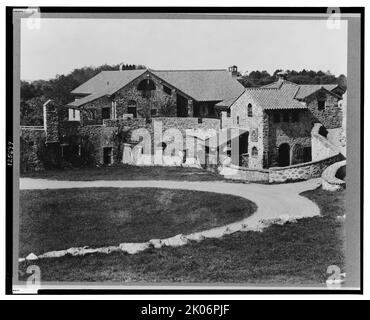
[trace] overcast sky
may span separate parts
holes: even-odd
[[[41,29],[30,29],[27,22],[22,18],[21,31],[21,80],[49,79],[58,74],[66,74],[76,68],[87,66],[98,66],[104,64],[117,64],[122,62],[130,64],[142,64],[153,69],[224,69],[233,64],[237,65],[241,71],[266,70],[271,73],[277,69],[301,70],[306,69],[329,71],[336,75],[347,74],[347,23],[343,21],[340,29],[328,29],[325,20],[170,20],[104,19],[41,19]]]

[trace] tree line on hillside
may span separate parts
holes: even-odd
[[[284,71],[285,75],[285,79],[294,83],[299,84],[338,84],[346,88],[347,86],[347,81],[346,76],[342,74],[337,77],[329,72],[307,70],[303,69],[302,71],[288,70]],[[238,77],[238,81],[245,87],[257,87],[269,84],[278,80],[278,74],[284,70],[278,69],[271,75],[266,71],[253,71],[245,74]]]
[[[48,80],[40,80],[29,82],[25,81],[21,81],[21,97],[20,111],[21,125],[43,125],[42,105],[49,99],[53,99],[57,104],[64,105],[74,100],[70,92],[74,89],[102,71],[119,70],[119,64],[113,65],[106,64],[98,67],[86,67],[74,69],[72,72],[66,75],[57,75],[54,79]],[[345,75],[341,75],[337,77],[328,72],[305,70],[300,71],[288,70],[287,69],[285,79],[298,84],[338,84],[346,88],[347,84],[347,80]],[[272,75],[265,71],[253,71],[239,76],[238,81],[245,87],[257,87],[271,83],[278,79],[277,74],[282,71],[278,69]],[[145,69],[144,65],[122,64],[122,70]]]

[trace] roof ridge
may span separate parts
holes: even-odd
[[[227,69],[170,69],[166,70],[162,69],[163,70],[157,70],[151,69],[151,71],[156,72],[178,72],[195,71],[227,71]]]
[[[250,90],[248,89],[257,90],[280,90],[280,88],[270,87],[246,87],[245,90]]]

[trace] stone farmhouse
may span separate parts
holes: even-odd
[[[46,151],[54,160],[82,157],[87,148],[93,148],[94,163],[107,165],[122,162],[124,150],[127,143],[118,142],[122,128],[130,131],[140,128],[145,128],[153,134],[155,121],[161,121],[163,131],[169,128],[177,128],[183,133],[190,129],[206,132],[212,130],[217,134],[233,129],[238,129],[238,157],[232,161],[232,165],[253,170],[261,170],[276,167],[284,167],[314,161],[340,153],[343,117],[342,96],[346,90],[337,85],[299,85],[282,79],[260,88],[244,88],[237,80],[237,67],[233,66],[225,70],[129,70],[103,71],[71,92],[76,99],[65,106],[56,106],[53,101],[48,101],[44,106],[44,127],[21,127],[21,137],[30,143],[25,145],[32,154],[34,139],[41,136],[45,137]],[[221,150],[229,152],[234,144],[231,138],[225,144],[219,143],[216,153],[216,158]],[[133,138],[128,144],[134,146],[139,142]],[[185,157],[183,162],[186,162],[186,146],[183,146]],[[161,148],[166,149],[166,143],[162,143]],[[207,140],[204,145],[207,149]]]

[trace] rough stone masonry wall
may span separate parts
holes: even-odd
[[[135,129],[145,128],[149,132],[151,139],[151,148],[154,152],[154,148],[159,146],[154,146],[154,121],[161,122],[162,126],[162,134],[169,129],[177,129],[181,132],[183,139],[183,145],[177,145],[177,149],[184,150],[186,147],[185,142],[186,134],[186,130],[192,129],[207,132],[212,129],[216,134],[220,127],[220,119],[202,119],[201,123],[198,122],[198,118],[192,118],[184,117],[186,118],[172,117],[159,117],[147,122],[144,118],[130,119],[104,120],[104,125],[108,128],[115,128],[122,127],[130,130],[131,134]],[[130,142],[134,145],[138,142],[131,140]]]
[[[21,127],[20,136],[20,171],[23,172],[36,171],[43,170],[44,166],[39,156],[39,152],[40,144],[44,143],[46,137],[44,128],[37,129],[32,127]]]
[[[103,164],[103,148],[108,147],[113,147],[113,159],[117,156],[114,149],[115,148],[114,139],[114,133],[116,132],[116,128],[112,127],[99,126],[97,125],[95,126],[91,125],[89,126],[85,126],[81,128],[80,133],[81,136],[88,139],[94,147],[94,152],[95,162],[98,164]]]
[[[311,114],[311,113],[306,110],[273,110],[265,112],[268,116],[268,128],[265,130],[269,132],[264,140],[268,143],[268,160],[269,158],[268,167],[279,166],[278,157],[279,159],[279,148],[281,144],[285,143],[289,144],[291,155],[296,146],[299,145],[302,147],[311,147],[311,131],[314,119]],[[299,122],[292,122],[292,112],[299,112]],[[273,117],[274,113],[278,113],[280,116],[280,122],[275,123]],[[287,114],[289,118],[289,122],[283,122],[283,114]],[[291,159],[292,160],[293,164],[295,159]]]
[[[252,98],[246,91],[231,107],[230,113],[230,117],[225,117],[225,112],[222,121],[222,129],[233,128],[238,128],[249,132],[248,143],[248,155],[249,153],[248,164],[248,168],[261,169],[264,167],[264,156],[265,152],[264,145],[264,134],[265,116],[262,109]],[[252,116],[248,116],[248,106],[250,103],[252,107]],[[252,150],[255,146],[257,149],[258,154],[252,157]]]
[[[287,167],[279,168],[269,168],[269,183],[277,182],[281,183],[290,181],[294,181],[305,180],[313,178],[320,177],[325,169],[332,164],[339,161],[343,160],[343,156],[339,154],[328,158],[318,161],[311,162],[299,164]]]
[[[171,94],[165,93],[163,89],[164,83],[160,81],[155,77],[151,76],[147,77],[148,73],[145,73],[129,85],[118,91],[113,99],[117,105],[117,118],[122,118],[123,114],[127,114],[130,101],[135,101],[137,109],[137,117],[146,117],[151,118],[151,110],[154,109],[158,112],[156,116],[169,116],[174,117],[177,115],[176,96],[176,90],[168,85],[165,85],[171,89]],[[149,79],[155,83],[155,90],[153,90],[150,98],[142,97],[142,92],[137,89],[140,82],[145,79]]]
[[[319,123],[323,124],[326,129],[338,128],[342,126],[342,109],[339,105],[339,99],[331,94],[322,90],[310,96],[306,100],[306,104],[314,119],[314,123]],[[325,106],[324,110],[318,110],[318,100],[321,96],[326,99]]]

